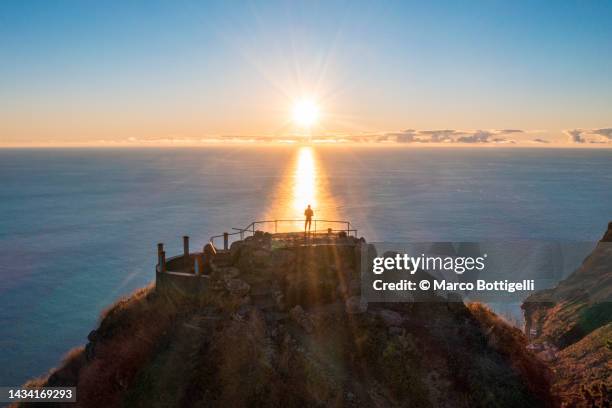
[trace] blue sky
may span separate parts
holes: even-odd
[[[469,136],[480,130],[496,136],[503,129],[523,130],[511,138],[567,141],[575,128],[582,132],[574,141],[589,140],[606,141],[606,130],[612,126],[612,2],[500,2],[151,2],[3,1],[0,6],[0,135],[5,144],[57,144],[160,140],[198,140],[213,137],[288,137],[299,131],[289,120],[292,102],[303,97],[316,99],[323,115],[315,134],[327,137],[388,134],[412,129],[418,134],[434,130],[452,130]]]

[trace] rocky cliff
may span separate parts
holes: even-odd
[[[482,305],[451,302],[366,304],[360,297],[358,250],[364,241],[346,237],[334,244],[291,248],[279,246],[265,233],[233,244],[230,252],[214,265],[209,287],[201,296],[191,297],[153,287],[143,289],[114,305],[103,314],[98,328],[89,334],[87,346],[71,351],[61,365],[47,376],[30,382],[28,386],[78,386],[78,407],[300,406],[349,406],[474,407],[555,406],[556,402],[550,392],[549,371],[527,348],[527,340],[520,330],[511,327]]]
[[[554,372],[554,382],[553,391],[562,397],[563,404],[570,406],[610,406],[612,383],[612,296],[612,222],[592,252],[578,269],[554,288],[538,292],[527,298],[522,306],[525,314],[526,330],[530,338],[529,348],[548,361]]]

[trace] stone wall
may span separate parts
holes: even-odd
[[[162,272],[159,265],[156,268],[156,290],[166,294],[181,296],[195,297],[200,296],[205,292],[208,285],[209,277],[202,275],[196,275],[194,266],[196,259],[202,253],[193,253],[186,257],[182,255],[169,258],[166,262],[166,271]]]
[[[258,233],[254,236],[233,243],[230,250],[217,252],[212,263],[212,276],[196,275],[193,264],[201,253],[190,254],[186,257],[182,255],[170,258],[166,263],[166,272],[161,272],[158,266],[156,273],[156,290],[180,296],[201,297],[212,286],[223,287],[238,276],[249,285],[255,285],[255,292],[266,292],[265,286],[277,286],[283,291],[288,306],[300,304],[305,305],[333,302],[350,295],[358,294],[359,279],[362,256],[362,250],[369,246],[363,241],[350,236],[312,245],[284,245],[272,240],[271,234]]]
[[[196,275],[191,273],[177,272],[161,272],[157,269],[156,274],[156,290],[168,294],[191,297],[197,297],[202,295],[208,287],[209,283],[209,277],[204,275]]]

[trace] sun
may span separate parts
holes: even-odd
[[[320,111],[318,106],[314,100],[310,99],[302,99],[295,102],[293,106],[293,119],[296,124],[303,127],[309,128],[316,124],[319,119]]]

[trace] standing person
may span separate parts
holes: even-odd
[[[314,214],[314,212],[311,208],[311,206],[309,203],[305,211],[304,212],[305,218],[306,216],[305,223],[305,233],[307,229],[309,232],[311,229],[312,218]]]

